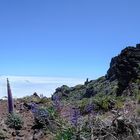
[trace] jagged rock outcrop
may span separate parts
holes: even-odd
[[[110,67],[107,73],[106,77],[110,82],[116,80],[118,80],[118,86],[117,95],[121,95],[122,93],[128,86],[130,82],[133,82],[133,80],[140,79],[140,44],[137,44],[136,47],[128,47],[121,51],[121,53],[117,56],[111,59]]]

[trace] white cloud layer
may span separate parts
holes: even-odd
[[[20,76],[0,76],[0,98],[4,97],[2,96],[7,96],[6,78],[9,78],[10,83],[12,92],[14,97],[21,97],[33,94],[35,92],[39,93],[37,94],[42,94],[48,97],[50,97],[54,92],[56,88],[61,86],[64,85],[73,86],[79,84],[83,84],[83,83],[85,79],[66,78],[56,77],[44,77]]]

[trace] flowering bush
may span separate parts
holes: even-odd
[[[89,113],[91,113],[94,109],[94,104],[90,103],[92,104],[87,104],[84,109],[84,112],[88,114]]]
[[[72,108],[71,111],[71,124],[75,127],[77,127],[78,123],[78,119],[80,118],[80,110],[77,108]]]
[[[40,128],[42,128],[46,127],[49,122],[48,120],[49,118],[49,113],[47,109],[42,107],[38,107],[37,105],[33,103],[31,106],[31,110],[34,115],[35,123],[36,126]]]
[[[60,99],[62,99],[58,96],[54,96],[53,99],[53,106],[57,112],[60,112],[62,108],[62,105]]]

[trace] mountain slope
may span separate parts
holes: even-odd
[[[88,98],[97,94],[100,93],[106,94],[123,95],[123,91],[125,93],[127,89],[127,91],[132,92],[133,88],[134,85],[137,89],[139,88],[140,74],[140,45],[138,44],[137,43],[136,47],[128,47],[121,51],[121,53],[117,56],[113,58],[112,59],[111,61],[109,70],[108,70],[106,75],[97,79],[97,80],[88,81],[88,78],[84,85],[78,85],[74,87],[63,86],[59,88],[57,88],[55,93],[54,93],[53,97],[58,96],[70,99],[71,98],[78,100],[76,99]]]

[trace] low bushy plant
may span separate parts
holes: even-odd
[[[84,113],[85,108],[88,104],[89,103],[89,99],[88,98],[84,98],[81,100],[77,101],[77,105],[82,113]]]
[[[122,108],[124,104],[124,100],[123,97],[116,97],[115,100],[115,108],[118,109]]]
[[[44,97],[43,98],[30,96],[24,96],[26,97],[22,98],[22,101],[25,103],[31,103],[31,102],[39,104],[38,103],[44,104],[48,102],[48,98]]]
[[[68,128],[70,129],[62,130],[64,131],[59,131],[56,135],[55,140],[72,140],[73,134],[72,129]]]
[[[110,106],[111,100],[111,96],[103,94],[98,94],[98,96],[97,94],[93,100],[94,103],[96,107],[96,109],[99,109],[108,110]]]
[[[36,124],[35,125],[39,128],[46,128],[49,122],[48,123],[49,117],[49,113],[47,109],[42,107],[38,108],[34,108],[32,111],[34,115],[35,122]]]
[[[138,116],[140,116],[140,108],[138,108],[136,109]]]
[[[53,120],[54,119],[57,117],[58,117],[58,112],[53,108],[55,107],[51,106],[47,108],[47,110],[49,114],[49,118]]]
[[[29,103],[32,102],[32,98],[30,96],[26,96],[22,98],[21,101],[25,103]]]
[[[140,103],[140,95],[137,95],[137,101],[139,105]]]
[[[50,103],[49,98],[45,97],[41,98],[40,97],[39,103],[44,104],[49,103],[49,101]]]
[[[7,137],[5,132],[3,132],[0,128],[0,140],[5,140],[6,136]]]
[[[9,113],[5,122],[8,126],[9,128],[13,128],[17,130],[22,128],[24,122],[23,121],[21,117],[22,116],[17,115],[19,114],[13,113]]]

